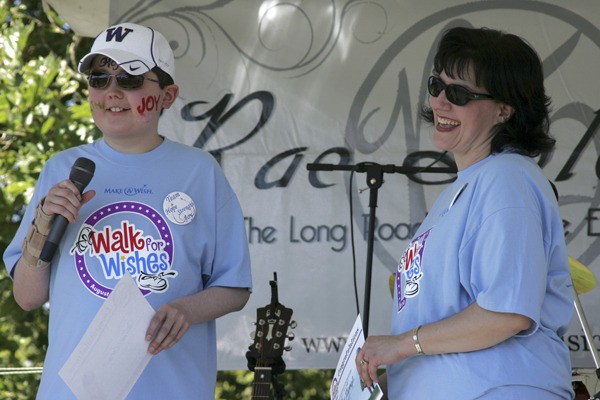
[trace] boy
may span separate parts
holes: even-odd
[[[121,277],[129,273],[156,312],[147,330],[148,351],[153,357],[128,395],[130,399],[156,398],[199,399],[214,398],[216,375],[216,345],[215,318],[242,309],[247,302],[252,284],[247,240],[239,202],[216,161],[205,151],[174,142],[158,134],[160,110],[169,108],[177,98],[179,89],[175,82],[174,56],[167,41],[158,31],[137,24],[123,23],[108,28],[96,38],[91,50],[80,62],[78,71],[88,74],[90,102],[94,120],[104,137],[98,141],[61,152],[49,160],[42,172],[20,228],[4,255],[5,264],[14,282],[14,297],[23,310],[32,310],[50,301],[49,341],[38,399],[73,399],[74,395],[58,374],[101,306]],[[51,263],[40,260],[40,254],[57,214],[70,221]],[[96,164],[93,177],[82,194],[68,176],[72,166],[81,156]]]

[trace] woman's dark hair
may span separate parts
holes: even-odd
[[[491,152],[495,154],[506,149],[533,157],[551,150],[556,142],[549,134],[550,121],[549,116],[550,99],[545,92],[542,67],[539,56],[525,41],[518,36],[487,28],[472,28],[456,27],[445,32],[440,41],[434,60],[434,74],[438,75],[444,71],[449,77],[463,79],[474,78],[477,86],[485,88],[493,97],[495,101],[507,104],[514,108],[514,113],[508,120],[495,126],[492,133]],[[433,110],[424,104],[419,113],[426,122],[433,122]]]
[[[158,79],[160,88],[163,89],[167,86],[174,84],[174,81],[172,77],[167,73],[160,68],[159,67],[155,67],[150,70],[156,74]]]

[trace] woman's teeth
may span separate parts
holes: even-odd
[[[460,122],[444,118],[440,117],[438,119],[438,123],[439,125],[450,126],[459,126],[460,124]]]

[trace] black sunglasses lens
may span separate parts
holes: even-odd
[[[464,88],[460,86],[456,85],[447,85],[446,88],[446,96],[450,102],[456,105],[462,106],[466,104],[470,101],[470,93]]]
[[[445,87],[445,85],[439,78],[432,76],[429,78],[428,85],[428,90],[431,96],[437,97]]]
[[[457,105],[462,106],[468,103],[471,99],[471,95],[466,89],[459,85],[449,84],[451,85],[446,85],[442,80],[434,76],[430,76],[428,83],[428,90],[430,95],[434,97],[438,97],[442,91],[445,91],[448,101],[453,104]]]
[[[133,89],[138,88],[142,86],[145,78],[141,75],[136,76],[127,74],[117,74],[116,77],[118,86],[124,89]]]
[[[106,74],[90,74],[88,78],[89,86],[95,88],[104,88],[107,86],[110,79],[110,75]]]

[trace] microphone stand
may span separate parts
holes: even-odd
[[[407,175],[426,172],[429,173],[456,173],[456,169],[449,167],[427,167],[397,166],[390,164],[384,165],[368,162],[351,165],[319,164],[314,163],[307,165],[307,170],[312,171],[352,171],[360,173],[366,173],[366,181],[370,190],[369,207],[369,217],[367,246],[367,252],[363,314],[363,330],[365,339],[368,335],[370,304],[371,280],[372,271],[376,208],[378,200],[378,191],[384,182],[383,177],[383,173],[399,173]]]

